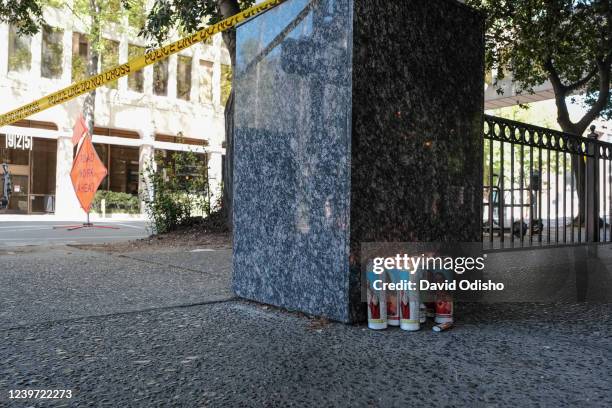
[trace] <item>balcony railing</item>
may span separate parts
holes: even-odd
[[[483,222],[482,238],[485,249],[496,249],[583,244],[591,242],[612,242],[610,227],[610,215],[612,207],[612,144],[492,116],[485,116],[484,127]]]

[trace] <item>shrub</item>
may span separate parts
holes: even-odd
[[[186,152],[171,152],[169,157],[163,157],[161,152],[156,153],[154,162],[147,163],[142,174],[145,187],[141,197],[147,214],[153,225],[154,233],[165,233],[176,229],[182,225],[190,224],[194,216],[204,217],[209,215],[211,210],[207,163],[203,161],[194,152],[188,151]]]
[[[92,210],[97,213],[101,213],[101,203],[104,198],[105,204],[106,213],[123,213],[136,214],[140,212],[140,205],[138,197],[127,193],[126,193],[101,190],[97,191],[92,204]]]

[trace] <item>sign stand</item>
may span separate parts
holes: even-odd
[[[74,145],[78,145],[76,157],[70,174],[77,198],[82,208],[87,214],[86,222],[80,225],[57,226],[53,229],[60,229],[65,228],[69,231],[87,228],[110,229],[119,229],[119,227],[98,225],[94,225],[90,220],[90,211],[93,200],[97,190],[102,181],[107,175],[107,170],[97,154],[93,145],[91,136],[88,131],[87,125],[83,116],[81,115],[74,127],[72,140]]]
[[[80,225],[72,225],[58,226],[54,226],[53,229],[67,229],[67,231],[72,231],[80,229],[90,228],[105,229],[120,229],[120,227],[100,225],[96,225],[91,222],[89,216],[90,216],[89,212],[86,213],[87,219],[86,217],[86,222]]]

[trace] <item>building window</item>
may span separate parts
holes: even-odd
[[[56,183],[57,140],[35,139],[35,146],[31,153],[31,168],[30,173],[31,177],[30,208],[30,212],[35,213],[48,213],[54,211],[54,202]]]
[[[10,165],[23,166],[29,166],[29,161],[30,151],[28,150],[9,148],[5,148],[6,142],[5,135],[0,134],[0,163],[6,163]]]
[[[155,63],[153,69],[153,89],[155,95],[166,96],[168,91],[168,59],[164,59]]]
[[[188,57],[182,56],[178,56],[177,61],[177,98],[185,100],[190,100],[191,85],[191,81],[192,59]]]
[[[83,34],[74,32],[72,40],[72,81],[75,82],[85,79],[89,76],[88,72],[89,50],[90,49],[87,37]]]
[[[169,174],[172,174],[178,178],[179,185],[186,183],[187,180],[202,176],[208,178],[208,156],[203,153],[194,153],[177,151],[173,151],[161,149],[156,149],[154,155],[157,168],[157,171],[161,171],[166,182],[169,178]],[[190,158],[189,161],[190,165],[185,165],[185,159],[189,157],[192,153],[195,156],[193,162]],[[184,164],[179,167],[176,166],[176,161],[183,158],[182,163]]]
[[[221,65],[221,106],[225,106],[231,92],[232,78],[232,71],[231,66],[227,65]]]
[[[112,68],[119,65],[119,42],[106,39],[102,39],[101,44],[101,68],[103,72]],[[112,89],[117,89],[118,79],[108,83],[105,86]]]
[[[42,38],[41,73],[42,77],[54,79],[61,77],[63,69],[63,30],[50,27],[51,26],[44,26],[42,32]]]
[[[99,187],[99,190],[109,190],[109,179],[108,174],[109,174],[108,170],[110,166],[109,163],[109,145],[105,144],[101,144],[95,143],[94,147],[101,161],[107,169],[107,176],[104,178]]]
[[[109,174],[109,190],[116,192],[121,192],[134,195],[138,195],[139,179],[139,148],[110,145],[110,165],[108,170]]]
[[[128,88],[135,92],[144,93],[144,72],[142,69],[133,73],[128,76]],[[130,44],[128,46],[128,59],[130,60],[134,58],[139,57],[145,54],[145,49],[146,48]]]
[[[213,72],[213,63],[209,61],[200,60],[199,79],[199,83],[200,93],[199,97],[200,103],[212,104],[213,86],[212,78]]]
[[[11,25],[9,28],[9,54],[8,67],[9,71],[22,72],[26,72],[30,70],[32,57],[31,52],[31,36],[20,35],[16,27]]]

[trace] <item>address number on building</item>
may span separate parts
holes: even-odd
[[[32,150],[33,146],[33,136],[17,135],[8,134],[6,137],[6,148],[24,150]]]

